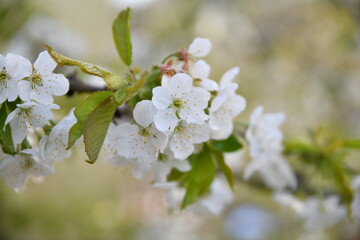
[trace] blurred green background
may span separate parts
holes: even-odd
[[[239,93],[248,99],[247,110],[238,117],[246,122],[251,111],[258,105],[264,105],[266,112],[283,111],[287,114],[287,120],[283,128],[286,136],[290,138],[306,136],[308,130],[322,127],[336,137],[360,137],[360,0],[293,0],[289,1],[259,0],[195,0],[189,1],[167,0],[31,0],[1,0],[0,5],[0,50],[3,55],[10,52],[22,55],[33,61],[46,43],[67,56],[98,64],[120,74],[124,69],[112,41],[111,25],[120,10],[128,6],[132,7],[132,35],[134,55],[133,64],[144,68],[149,68],[177,49],[188,46],[195,37],[208,37],[213,43],[212,51],[205,59],[212,66],[211,79],[218,80],[225,71],[235,66],[242,67],[238,77]],[[140,181],[134,179],[126,169],[118,169],[100,161],[93,166],[86,163],[81,145],[70,158],[55,164],[56,174],[46,178],[43,184],[30,184],[24,192],[17,194],[0,181],[0,239],[160,239],[336,239],[360,239],[359,225],[351,222],[320,233],[306,233],[291,212],[278,206],[271,201],[271,195],[239,183],[236,188],[236,200],[221,217],[201,217],[188,212],[176,214],[168,212],[163,202],[161,191],[153,189],[148,179]],[[56,112],[59,118],[86,96],[82,94],[76,94],[73,99],[65,97],[55,99],[64,109]],[[68,73],[75,69],[63,68],[57,70]],[[95,84],[94,79],[88,78]]]

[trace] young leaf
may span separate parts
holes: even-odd
[[[13,155],[16,153],[12,138],[11,129],[10,125],[4,126],[6,119],[10,112],[11,112],[16,108],[16,104],[19,103],[19,99],[15,100],[17,101],[11,102],[5,102],[1,104],[0,113],[0,144],[4,153],[5,153]]]
[[[131,10],[132,9],[128,8],[119,13],[118,17],[114,20],[112,28],[113,32],[113,37],[115,44],[117,50],[123,62],[128,66],[130,66],[132,61],[132,47],[130,33],[130,20]]]
[[[182,203],[182,208],[184,208],[191,204],[195,202],[204,194],[209,190],[210,186],[214,179],[216,175],[216,167],[212,158],[210,150],[208,146],[204,144],[204,148],[201,153],[193,155],[189,158],[190,163],[192,167],[183,183],[186,188],[186,193]]]
[[[77,119],[77,123],[71,128],[69,132],[68,143],[68,149],[72,147],[76,140],[80,138],[84,131],[84,129],[85,123],[90,115],[98,105],[102,102],[107,98],[113,94],[113,92],[107,91],[99,91],[101,92],[96,92],[91,95],[84,101],[78,105],[74,111],[74,115],[75,115]]]
[[[346,149],[347,148],[359,149],[360,151],[360,139],[347,139],[349,140],[345,140],[343,143],[343,145]]]
[[[234,135],[232,133],[227,139],[223,140],[214,140],[212,141],[212,145],[217,149],[223,152],[233,152],[239,150],[243,147],[242,145]]]
[[[88,162],[92,164],[95,162],[98,157],[106,136],[110,123],[117,108],[118,104],[114,101],[112,95],[100,103],[90,115],[85,123],[84,136],[85,150],[89,158]]]
[[[224,175],[230,187],[233,189],[235,178],[233,173],[230,167],[225,162],[223,153],[215,149],[212,149],[211,153],[213,158],[214,158],[217,163],[217,164]]]
[[[87,74],[97,76],[103,78],[109,90],[115,90],[121,87],[122,86],[127,84],[127,82],[123,79],[102,67],[89,63],[69,58],[55,51],[53,51],[51,47],[47,46],[46,47],[48,52],[53,59],[58,65],[63,66],[61,65],[75,66],[80,68],[80,70]]]
[[[328,159],[328,161],[324,162],[324,164],[328,164],[330,168],[329,171],[329,177],[332,177],[337,188],[347,208],[349,217],[350,216],[352,216],[352,210],[351,205],[353,200],[354,194],[351,184],[347,176],[346,175],[345,165],[344,164],[343,157],[340,153],[339,155],[335,155]]]

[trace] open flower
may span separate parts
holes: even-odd
[[[194,123],[189,124],[181,120],[177,126],[176,126],[172,135],[169,142],[170,148],[174,154],[175,158],[181,160],[185,159],[191,155],[195,151],[194,144],[206,142],[209,138],[209,134],[210,130],[207,124],[192,124]]]
[[[153,89],[153,96],[152,100],[157,110],[158,110],[154,117],[154,122],[157,128],[161,131],[167,131],[174,128],[177,124],[179,119],[184,120],[189,123],[203,124],[208,118],[204,111],[208,104],[210,97],[209,92],[204,89],[197,87],[193,87],[193,79],[188,74],[178,73],[169,80],[167,87],[160,86]]]
[[[45,125],[53,116],[51,109],[57,109],[60,107],[54,104],[46,105],[40,105],[34,102],[26,102],[22,104],[17,104],[17,108],[8,115],[5,122],[5,126],[9,123],[11,127],[11,131],[14,144],[20,144],[24,139],[29,132],[31,128],[36,127],[41,127]]]
[[[117,146],[117,153],[122,156],[128,159],[134,158],[138,158],[143,161],[150,162],[156,161],[159,151],[163,151],[166,146],[167,142],[167,136],[163,133],[158,130],[153,123],[153,119],[156,112],[156,109],[150,100],[144,100],[136,104],[133,115],[135,120],[137,124],[133,124],[125,123],[115,128],[118,137]]]
[[[8,185],[18,192],[22,190],[27,180],[31,177],[38,177],[47,176],[53,173],[54,171],[53,167],[48,163],[42,159],[41,159],[39,154],[32,149],[25,149],[19,153],[14,156],[9,155],[1,161],[3,166],[0,170],[0,177],[4,178],[7,184]]]
[[[43,150],[47,160],[54,160],[56,161],[64,159],[70,155],[70,150],[66,150],[68,145],[68,141],[69,131],[72,126],[77,122],[77,120],[72,109],[71,112],[66,116],[51,129],[49,136],[43,136],[46,140],[44,143]]]
[[[279,190],[285,189],[287,187],[295,188],[297,183],[293,172],[287,162],[283,157],[281,153],[283,148],[282,143],[283,136],[279,126],[285,121],[285,116],[283,113],[269,114],[263,114],[263,107],[257,107],[251,115],[248,129],[246,133],[246,137],[249,143],[250,153],[252,160],[245,169],[244,176],[245,179],[249,179],[254,172],[259,172],[267,185],[272,188]]]
[[[323,230],[327,228],[335,225],[341,221],[346,217],[346,210],[345,206],[341,205],[339,197],[335,195],[331,195],[323,199],[315,197],[311,197],[307,198],[304,202],[299,200],[291,194],[281,192],[274,195],[274,199],[280,204],[288,206],[296,212],[300,218],[304,220],[304,228],[309,231],[316,231]]]
[[[241,96],[236,94],[237,84],[232,82],[234,78],[239,72],[239,68],[232,68],[224,74],[220,82],[220,89],[217,95],[213,100],[210,107],[209,112],[210,117],[209,124],[212,131],[211,134],[211,138],[220,140],[221,139],[225,139],[230,136],[233,130],[233,119],[245,109],[246,105],[246,100]]]
[[[53,72],[57,65],[55,61],[51,57],[47,51],[44,51],[40,53],[38,58],[33,65],[27,60],[26,62],[22,67],[22,71],[26,74],[26,78],[25,78],[19,82],[19,94],[20,98],[24,101],[29,101],[32,99],[42,104],[50,104],[54,101],[52,95],[60,96],[66,94],[69,88],[69,83],[67,79],[61,74],[57,74],[53,73]]]
[[[18,81],[22,79],[24,77],[21,71],[19,71],[19,66],[24,59],[23,57],[9,53],[4,57],[0,53],[0,104],[7,100],[10,102],[14,101],[17,98],[18,94]]]
[[[226,181],[220,178],[216,178],[212,183],[210,187],[210,193],[202,198],[194,204],[187,208],[190,209],[201,214],[208,214],[208,213],[219,216],[223,212],[224,208],[234,200],[234,194]]]

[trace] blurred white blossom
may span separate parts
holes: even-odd
[[[244,173],[244,178],[249,179],[254,172],[258,172],[262,177],[264,181],[268,186],[277,190],[285,189],[287,187],[295,188],[297,184],[295,176],[292,170],[282,155],[283,146],[282,145],[283,135],[279,127],[285,121],[285,116],[283,113],[269,114],[263,114],[263,108],[260,106],[255,109],[251,115],[248,129],[246,133],[246,138],[249,143],[251,161],[247,166]]]
[[[7,185],[8,185],[18,192],[23,190],[26,182],[29,178],[34,177],[48,176],[54,172],[54,170],[50,164],[41,159],[40,154],[32,149],[24,149],[14,156],[9,155],[2,159],[0,163],[2,166],[0,169],[0,177],[4,178]]]
[[[333,226],[345,219],[346,215],[346,206],[341,205],[339,197],[335,195],[333,195],[323,198],[311,197],[307,198],[304,202],[299,200],[295,197],[290,194],[286,193],[276,193],[273,198],[279,203],[288,206],[293,209],[304,222],[304,228],[309,231],[320,231]]]

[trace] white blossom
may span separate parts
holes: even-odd
[[[177,182],[161,182],[159,183],[154,183],[153,186],[158,189],[166,191],[165,192],[165,201],[169,209],[176,211],[179,211],[181,208],[181,204],[186,192],[186,189],[179,187],[179,183]]]
[[[8,115],[5,122],[5,126],[9,123],[11,127],[11,131],[14,144],[20,144],[24,139],[29,132],[33,127],[42,127],[54,116],[50,109],[57,109],[60,107],[54,104],[46,105],[40,105],[34,102],[26,102],[21,104],[17,104],[17,108]]]
[[[223,210],[224,210],[225,206],[232,202],[234,198],[234,195],[228,185],[224,180],[220,179],[215,179],[211,185],[209,193],[205,196],[201,198],[195,203],[191,205],[186,208],[187,210],[195,212],[199,214],[207,214],[220,215]],[[185,188],[180,188],[178,182],[168,182],[164,183],[155,183],[153,186],[158,189],[165,190],[165,200],[169,208],[176,211],[180,210],[182,202],[186,192]]]
[[[126,158],[119,154],[118,153],[117,145],[120,137],[122,137],[118,133],[118,128],[115,124],[111,123],[108,130],[104,144],[104,150],[106,154],[104,161],[119,167],[129,166],[131,172],[134,177],[138,179],[142,179],[147,173],[150,166],[149,162],[135,158]]]
[[[352,207],[353,215],[356,219],[360,221],[360,175],[355,176],[352,182],[352,185],[354,193],[354,198],[352,203]]]
[[[46,159],[50,160],[54,160],[56,161],[64,159],[70,155],[70,150],[66,150],[68,146],[68,140],[70,127],[71,128],[77,121],[72,109],[69,114],[66,116],[52,128],[50,133],[48,137],[46,137],[46,141],[44,147],[44,152]]]
[[[32,149],[24,149],[14,156],[9,155],[1,161],[5,164],[0,170],[0,177],[4,178],[8,186],[12,187],[15,191],[20,192],[24,187],[26,182],[29,178],[47,176],[53,173],[54,171],[53,167],[48,163],[41,159],[40,155]]]
[[[257,107],[251,115],[248,129],[246,133],[246,137],[249,143],[250,153],[252,160],[245,169],[244,176],[245,179],[249,179],[254,172],[258,171],[268,186],[278,190],[288,187],[295,188],[296,186],[296,179],[292,170],[281,154],[283,148],[282,144],[283,136],[279,126],[285,121],[285,116],[283,113],[271,114],[263,114],[263,107]]]
[[[209,78],[211,68],[210,67],[204,60],[198,60],[190,66],[189,73],[194,79],[194,85],[197,86],[204,88],[209,91],[215,91],[219,90],[219,87],[217,83]]]
[[[53,72],[57,65],[55,61],[51,57],[47,51],[44,51],[40,53],[38,58],[33,65],[27,60],[26,60],[22,70],[27,76],[23,80],[19,81],[19,97],[24,101],[29,101],[32,99],[42,104],[51,104],[53,101],[53,95],[59,96],[64,94],[68,91],[69,87],[69,83],[67,79],[61,74],[57,74],[53,73]]]
[[[180,121],[174,129],[169,141],[170,148],[174,154],[175,158],[181,160],[185,159],[191,155],[195,151],[194,144],[206,142],[209,138],[209,134],[210,130],[209,129],[208,124],[195,124],[193,123],[189,124],[184,121]]]
[[[22,79],[24,77],[21,71],[19,71],[19,65],[21,65],[21,60],[22,62],[24,58],[20,56],[9,53],[8,53],[5,58],[4,56],[0,54],[0,104],[7,100],[10,102],[14,101],[18,96],[18,81]]]
[[[327,228],[335,225],[341,221],[346,217],[346,207],[340,204],[340,200],[338,196],[334,195],[329,196],[323,199],[312,197],[307,198],[304,202],[299,200],[290,194],[286,193],[278,193],[274,195],[274,199],[280,204],[288,206],[293,209],[304,222],[304,228],[309,231],[316,231],[323,230]]]
[[[195,38],[188,48],[188,53],[193,56],[196,57],[204,57],[210,52],[212,45],[209,39],[205,38]]]
[[[222,179],[221,179],[216,178],[213,182],[210,187],[210,193],[206,196],[200,199],[199,201],[192,205],[187,208],[190,210],[192,210],[202,214],[204,214],[208,213],[219,216],[223,211],[226,205],[230,204],[233,200],[234,198],[234,194],[230,188],[227,182]]]
[[[298,214],[302,214],[305,210],[305,206],[304,202],[296,198],[296,197],[289,193],[285,192],[276,192],[273,196],[274,200],[278,203],[282,205],[290,207],[290,208]]]
[[[122,124],[115,129],[116,133],[118,137],[117,146],[117,154],[124,157],[128,159],[138,158],[146,162],[152,162],[157,160],[158,153],[164,150],[166,146],[167,142],[167,136],[163,133],[158,130],[153,123],[153,119],[156,112],[156,109],[150,100],[144,100],[136,104],[133,115],[135,120],[137,124],[132,124],[126,123]]]
[[[189,123],[203,124],[208,118],[204,111],[208,104],[210,97],[210,93],[204,89],[197,87],[193,87],[193,80],[188,74],[178,73],[169,80],[168,87],[159,86],[153,89],[153,96],[152,100],[157,110],[158,110],[154,117],[154,122],[157,128],[161,131],[167,131],[174,128],[180,119],[182,119]]]
[[[211,106],[209,110],[210,114],[209,124],[211,129],[211,138],[219,140],[228,138],[233,131],[233,119],[245,109],[246,105],[246,100],[241,96],[236,94],[237,84],[232,82],[235,77],[239,72],[239,68],[232,68],[224,74],[220,82],[220,89],[216,96],[212,101]]]

